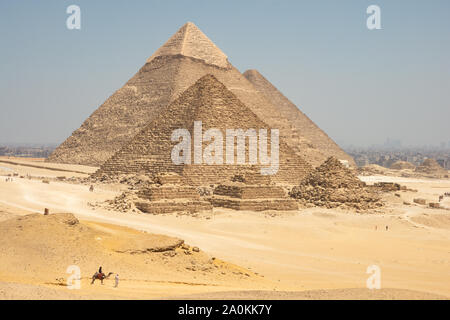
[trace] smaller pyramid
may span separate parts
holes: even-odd
[[[390,167],[390,169],[399,170],[409,169],[413,170],[417,167],[415,165],[409,162],[405,161],[395,161]]]
[[[212,211],[212,206],[209,202],[201,200],[199,194],[195,188],[186,184],[184,179],[175,173],[163,173],[155,176],[155,183],[154,183],[143,188],[137,193],[139,200],[135,202],[135,206],[144,213],[155,214],[162,214],[185,211],[192,213],[207,211]]]
[[[272,183],[270,176],[262,176],[253,170],[247,169],[233,176],[230,181],[227,181],[217,186],[214,190],[213,195],[209,200],[215,207],[223,207],[237,210],[260,211],[272,210],[289,211],[298,209],[298,205],[295,200],[288,198],[283,188]]]
[[[416,167],[415,171],[417,172],[434,175],[440,176],[448,174],[448,171],[441,167],[438,162],[434,159],[429,158],[424,160],[422,164],[420,166]]]
[[[268,99],[289,122],[293,128],[296,128],[301,138],[299,141],[301,143],[300,148],[304,156],[313,167],[316,167],[324,162],[329,156],[334,156],[341,160],[347,160],[350,166],[357,167],[353,158],[343,151],[335,142],[295,105],[287,98],[273,85],[262,75],[256,70],[247,70],[243,75],[251,82],[256,89]]]
[[[362,181],[349,169],[344,166],[340,161],[333,157],[329,157],[322,165],[318,167],[296,186],[290,191],[290,196],[299,200],[305,205],[310,204],[317,206],[331,208],[341,207],[342,208],[351,208],[361,210],[373,209],[382,206],[378,192],[375,188],[368,186]]]

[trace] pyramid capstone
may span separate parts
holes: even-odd
[[[147,60],[147,64],[157,57],[172,55],[180,55],[201,60],[208,64],[224,68],[228,68],[230,65],[225,54],[192,22],[188,22],[183,26],[161,47]]]

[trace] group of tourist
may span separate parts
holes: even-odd
[[[11,177],[7,177],[5,180],[5,182],[13,182],[13,178]]]

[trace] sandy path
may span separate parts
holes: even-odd
[[[87,186],[55,182],[47,184],[32,180],[18,179],[11,183],[0,179],[0,203],[28,210],[42,212],[44,207],[50,208],[51,212],[72,212],[82,219],[122,225],[137,229],[179,237],[215,256],[258,272],[274,282],[274,288],[278,290],[297,290],[364,288],[368,277],[366,270],[369,265],[378,264],[382,271],[382,287],[415,290],[450,296],[450,233],[449,229],[422,228],[409,222],[404,216],[415,215],[426,210],[419,207],[403,208],[398,212],[385,215],[364,215],[319,209],[309,209],[293,214],[285,214],[275,217],[269,217],[260,213],[240,212],[229,210],[216,210],[213,218],[209,220],[189,217],[161,216],[116,213],[103,210],[92,210],[86,203],[113,198],[117,193],[99,188],[93,193],[89,192]],[[439,185],[439,192],[450,186],[448,181],[431,184],[425,181],[413,181],[407,186],[419,189],[420,196],[433,198]],[[389,224],[389,232],[383,228]]]
[[[6,165],[9,167],[7,171],[21,172],[25,171],[30,174],[33,172],[38,172],[34,169],[45,169],[46,175],[51,176],[53,175],[50,173],[57,171],[61,175],[68,175],[81,176],[95,172],[99,168],[81,165],[71,165],[65,164],[51,163],[45,162],[45,158],[24,158],[16,157],[0,156],[0,169]]]

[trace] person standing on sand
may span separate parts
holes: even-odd
[[[117,288],[119,283],[119,276],[117,273],[115,276],[115,283],[114,288]]]

